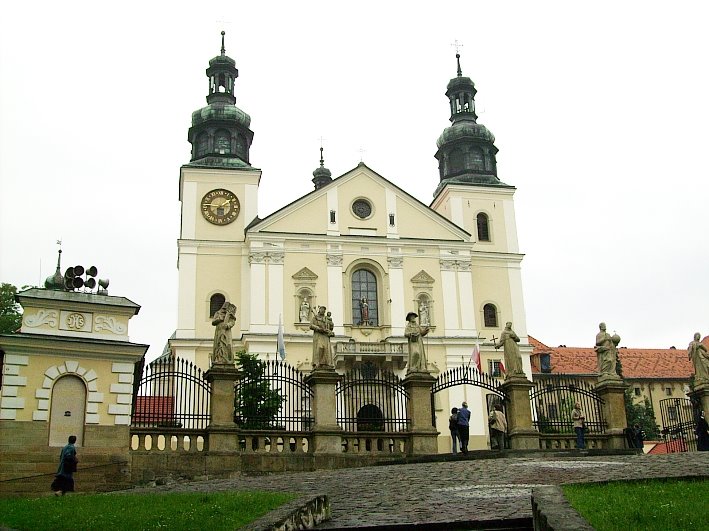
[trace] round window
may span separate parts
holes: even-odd
[[[359,218],[364,219],[370,216],[372,212],[372,208],[370,203],[366,200],[362,199],[358,199],[353,203],[352,208],[353,213]]]

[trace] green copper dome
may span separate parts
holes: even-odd
[[[246,128],[250,126],[251,119],[249,115],[234,105],[223,102],[214,102],[192,113],[192,125],[194,126],[208,121],[217,120],[223,120],[236,123]]]
[[[494,135],[483,125],[472,121],[459,121],[445,129],[436,142],[438,149],[446,144],[460,139],[481,140],[485,142],[494,143],[495,139]]]

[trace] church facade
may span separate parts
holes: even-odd
[[[498,375],[503,353],[492,346],[509,320],[519,336],[524,370],[531,377],[521,278],[522,255],[518,247],[514,205],[514,188],[497,178],[495,137],[476,119],[474,82],[462,75],[459,55],[457,75],[446,86],[451,124],[438,138],[435,155],[439,163],[438,183],[432,178],[433,202],[428,206],[362,162],[334,179],[322,160],[313,174],[313,190],[263,218],[258,217],[259,184],[263,173],[251,164],[249,151],[253,138],[249,116],[235,105],[234,86],[238,73],[234,60],[225,54],[223,39],[221,54],[209,61],[207,106],[194,112],[188,135],[192,148],[191,161],[180,168],[181,223],[178,244],[179,293],[177,330],[170,342],[170,353],[208,369],[214,331],[211,318],[226,300],[237,306],[236,323],[232,330],[235,351],[243,349],[266,360],[277,357],[277,335],[282,326],[287,362],[305,372],[312,370],[313,335],[308,322],[318,307],[325,306],[333,321],[333,360],[340,373],[364,363],[405,376],[407,368],[406,314],[414,311],[430,330],[424,342],[431,375],[470,363],[473,350],[479,347],[483,371]],[[435,395],[440,451],[446,451],[448,432],[446,423],[450,408],[467,400],[471,410],[471,449],[487,447],[487,409],[484,389],[461,385]]]

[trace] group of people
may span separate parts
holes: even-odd
[[[457,455],[459,447],[462,454],[468,454],[469,434],[469,429],[471,414],[467,402],[463,401],[461,408],[452,407],[449,419],[449,430],[451,434],[452,444],[452,453]],[[502,450],[506,447],[505,441],[507,430],[507,422],[502,405],[498,403],[494,405],[493,409],[490,413],[488,420],[490,431],[490,435],[491,449]]]

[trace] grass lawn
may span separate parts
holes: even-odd
[[[673,480],[668,479],[631,482],[616,482],[605,484],[583,484],[562,486],[563,492],[574,508],[598,531],[611,530],[670,530],[674,531],[706,529],[709,524],[709,480]]]
[[[120,494],[67,495],[63,497],[44,497],[35,499],[13,498],[0,500],[0,526],[21,530],[149,530],[158,529],[181,530],[233,530],[250,522],[296,497],[296,494],[265,492],[216,492],[208,493]]]

